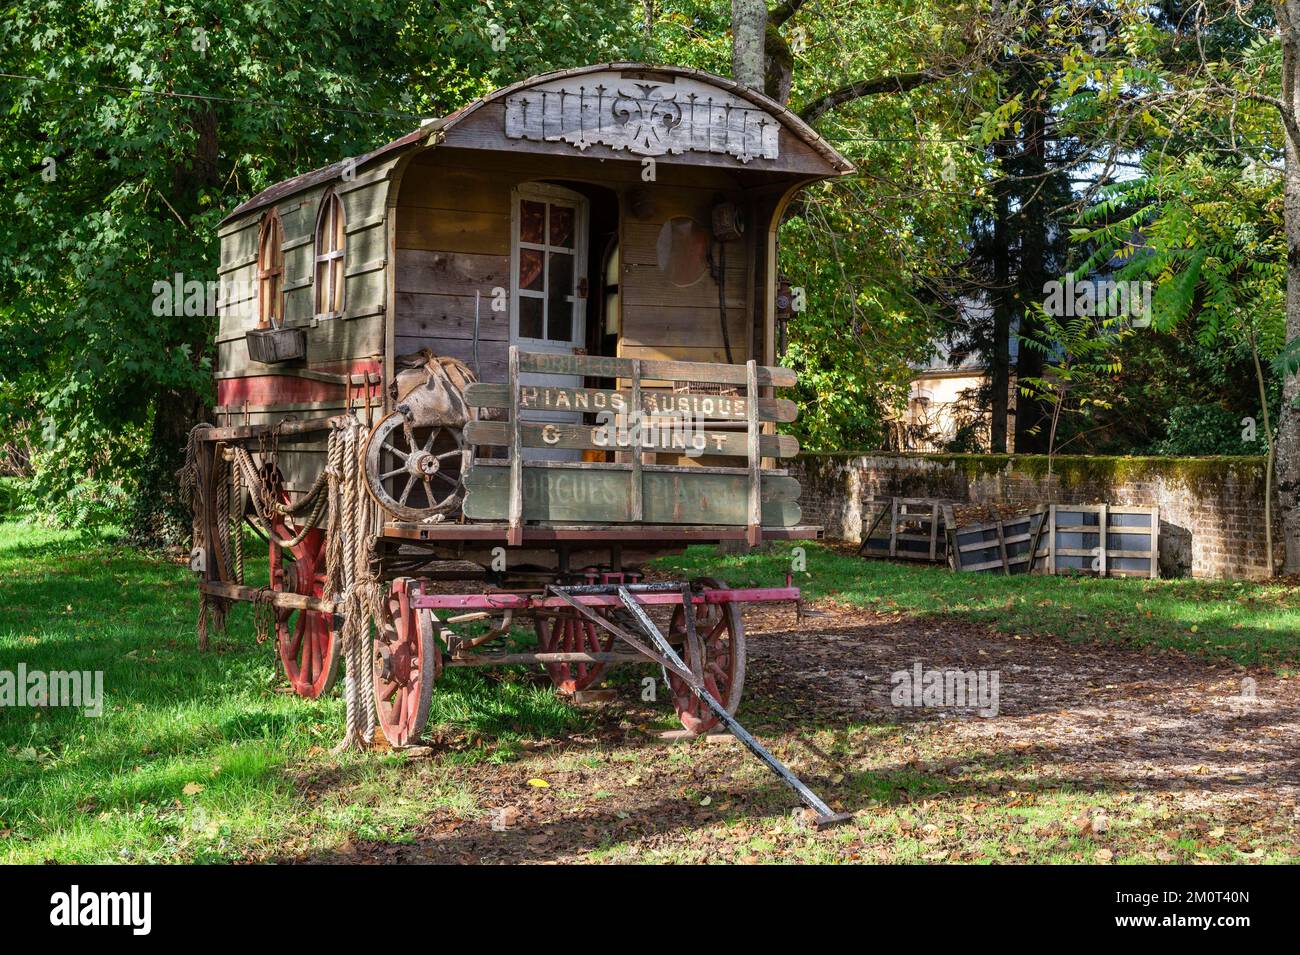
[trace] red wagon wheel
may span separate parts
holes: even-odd
[[[696,640],[690,641],[685,626],[685,607],[675,607],[670,625],[669,640],[675,644],[684,644],[682,658],[692,673],[703,676],[706,690],[732,714],[737,710],[743,692],[746,658],[746,649],[741,607],[735,603],[702,603],[694,605]],[[720,721],[718,716],[694,694],[682,679],[669,671],[668,681],[676,710],[684,728],[694,734],[703,734],[714,728]],[[708,589],[726,590],[727,585],[710,577],[695,581]]]
[[[315,699],[327,692],[336,680],[340,655],[340,642],[334,628],[332,615],[316,611],[276,609],[274,613],[277,647],[282,664],[295,693],[306,698]],[[270,544],[270,586],[273,591],[295,593],[319,598],[323,596],[325,581],[324,532],[317,527],[306,533],[300,542],[286,549],[273,540]],[[297,529],[285,518],[277,516],[269,523],[273,537],[288,541],[297,535]]]
[[[391,745],[397,747],[406,746],[420,738],[428,719],[434,685],[442,670],[441,652],[434,632],[432,612],[410,606],[416,583],[408,577],[393,580],[383,606],[373,646],[373,676],[376,711],[382,731]]]
[[[581,617],[572,609],[562,609],[553,616],[536,615],[535,626],[540,653],[609,653],[616,638],[612,633]],[[602,679],[607,668],[607,663],[560,662],[543,664],[553,684],[560,693],[569,695],[588,688]]]

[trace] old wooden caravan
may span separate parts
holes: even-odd
[[[610,663],[649,659],[666,668],[682,723],[697,733],[731,717],[744,682],[743,602],[797,599],[795,587],[734,590],[711,578],[675,585],[643,584],[627,556],[705,541],[815,538],[819,529],[800,524],[799,483],[779,466],[799,445],[777,427],[796,418],[796,406],[778,390],[795,384],[793,372],[776,366],[776,233],[783,211],[802,186],[852,171],[850,165],[791,112],[760,94],[696,70],[623,63],[554,72],[501,89],[368,154],[276,184],[237,208],[222,222],[216,423],[195,430],[185,480],[195,512],[195,555],[205,615],[236,599],[273,604],[279,654],[295,691],[313,698],[330,688],[344,642],[357,647],[358,583],[378,582],[387,593],[373,636],[374,695],[380,726],[396,746],[419,736],[441,667],[534,662],[566,693],[591,686]],[[270,588],[246,586],[237,527],[245,519],[270,539]],[[658,649],[626,630],[629,620],[650,634],[642,606],[672,612]],[[503,650],[512,628],[533,621],[537,652]],[[452,630],[501,615],[485,634],[462,636]]]

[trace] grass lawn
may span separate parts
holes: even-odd
[[[205,655],[195,651],[196,594],[188,567],[107,542],[18,524],[0,524],[0,670],[103,670],[104,714],[96,719],[69,708],[0,708],[0,861],[112,862],[217,861],[284,839],[289,847],[306,831],[319,846],[367,832],[396,834],[425,807],[327,798],[309,803],[296,789],[293,770],[305,763],[348,774],[354,785],[378,785],[399,771],[404,759],[399,753],[365,757],[332,755],[345,715],[341,697],[308,702],[285,693],[272,643],[258,645],[247,606],[234,610],[228,638]],[[464,670],[448,672],[435,697],[432,721],[461,728],[468,742],[455,759],[470,762],[507,758],[521,737],[568,732],[580,726],[584,715],[511,672],[497,671],[492,679]],[[448,791],[433,801],[467,810],[472,799],[465,791]]]
[[[875,610],[953,617],[986,624],[1011,634],[1041,635],[1130,646],[1170,648],[1247,665],[1268,665],[1290,668],[1300,662],[1300,587],[1293,584],[1203,580],[1096,579],[1078,576],[1014,576],[952,572],[931,566],[857,558],[849,549],[807,543],[802,545],[804,569],[793,574],[806,599],[826,598]],[[691,576],[715,575],[733,586],[779,586],[794,567],[796,545],[774,544],[768,553],[739,556],[719,556],[709,547],[692,547],[683,555],[658,562],[663,566]]]
[[[448,670],[436,691],[431,723],[443,744],[433,759],[416,760],[402,753],[332,754],[345,716],[339,697],[309,702],[287,695],[270,644],[256,644],[249,610],[236,608],[228,637],[206,655],[195,652],[195,593],[187,567],[104,540],[12,523],[0,524],[0,669],[103,671],[104,713],[96,718],[63,708],[0,708],[0,860],[8,862],[192,862],[345,852],[352,845],[407,846],[435,820],[475,826],[506,797],[566,821],[581,811],[596,821],[572,832],[580,857],[599,859],[871,860],[936,861],[935,833],[962,829],[972,811],[989,830],[977,843],[998,859],[1007,824],[1016,827],[1021,860],[1089,859],[1097,846],[1068,833],[1053,842],[1039,832],[1099,803],[1096,794],[1057,788],[1013,811],[985,793],[974,810],[925,804],[930,795],[952,785],[936,751],[902,770],[883,757],[917,741],[913,732],[893,725],[847,726],[843,731],[880,744],[876,755],[822,781],[836,799],[877,807],[858,826],[821,836],[796,832],[788,819],[790,796],[749,758],[702,741],[674,747],[649,742],[648,725],[671,717],[671,708],[584,710],[557,699],[540,677],[521,670]],[[956,615],[1012,631],[1171,647],[1283,668],[1296,662],[1300,604],[1295,588],[1228,583],[999,578],[857,560],[825,547],[807,546],[807,571],[797,576],[809,596],[910,613]],[[660,566],[723,577],[732,584],[779,583],[791,561],[789,547],[751,557],[718,557],[697,548]],[[1003,792],[1010,773],[1022,791],[1036,789],[1030,762],[979,767]],[[671,818],[675,839],[644,845],[619,827]],[[1107,794],[1114,818],[1159,818],[1161,807]],[[776,749],[798,763],[799,741],[789,736],[772,740]],[[845,742],[823,732],[818,745],[832,753]],[[752,728],[763,731],[765,700]]]

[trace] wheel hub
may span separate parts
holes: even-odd
[[[440,464],[437,458],[432,452],[420,450],[410,455],[407,461],[407,469],[413,474],[419,477],[431,477],[439,471]]]

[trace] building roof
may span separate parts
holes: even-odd
[[[340,161],[275,184],[241,204],[222,220],[223,224],[320,184],[337,180],[350,165],[357,172],[367,165],[393,154],[418,147],[434,135],[447,132],[482,107],[525,89],[559,79],[603,71],[638,71],[690,78],[716,86],[770,113],[781,121],[786,128],[821,156],[841,175],[853,172],[854,167],[805,122],[793,112],[765,95],[728,79],[692,68],[669,66],[656,66],[640,63],[618,62],[597,64],[536,75],[479,98],[442,117],[424,123],[417,129],[362,156]]]

